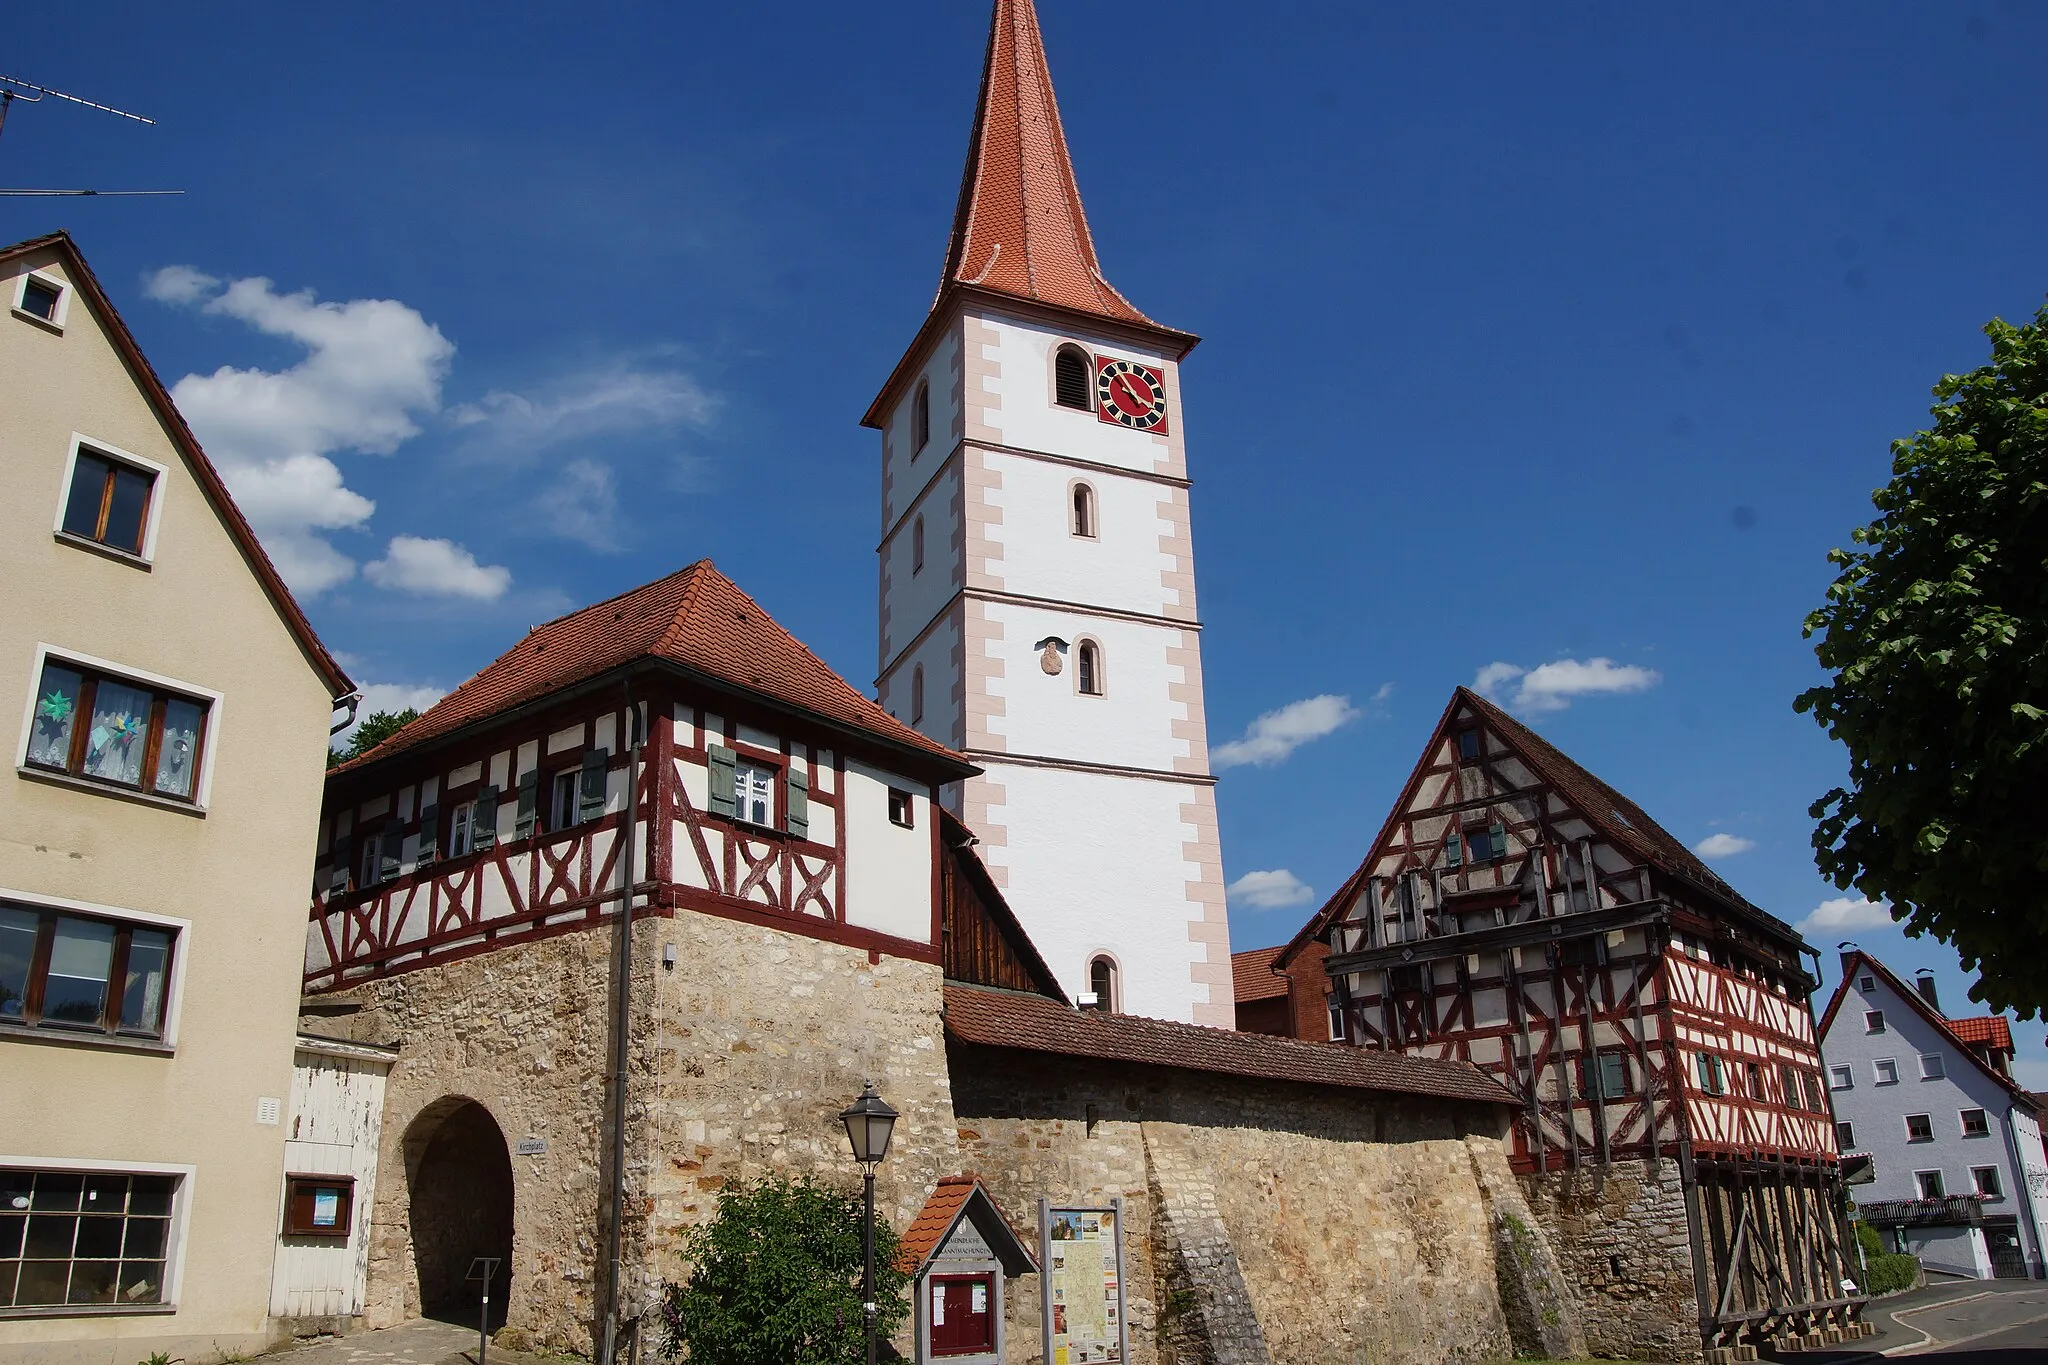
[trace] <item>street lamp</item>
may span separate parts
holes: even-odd
[[[898,1113],[879,1097],[870,1079],[858,1099],[840,1114],[856,1161],[862,1166],[864,1181],[864,1260],[863,1305],[865,1320],[867,1365],[875,1365],[877,1359],[875,1271],[874,1256],[874,1184],[876,1167],[886,1156]]]

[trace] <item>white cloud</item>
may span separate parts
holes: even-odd
[[[383,588],[422,595],[463,597],[490,601],[504,595],[513,578],[506,567],[480,565],[467,549],[447,539],[431,539],[402,535],[391,538],[385,558],[363,565],[364,576]]]
[[[1241,737],[1217,747],[1212,753],[1212,765],[1219,770],[1242,765],[1271,766],[1286,760],[1299,746],[1330,734],[1359,715],[1348,696],[1325,694],[1300,700],[1256,717]]]
[[[1578,697],[1641,692],[1657,685],[1663,678],[1657,671],[1634,665],[1621,665],[1604,656],[1585,660],[1561,659],[1529,669],[1499,661],[1481,667],[1475,676],[1472,689],[1513,711],[1537,715],[1562,710]]]
[[[288,582],[298,591],[313,595],[354,575],[355,563],[318,533],[360,527],[374,511],[373,502],[348,488],[330,455],[341,450],[386,455],[420,431],[416,418],[439,410],[441,387],[455,348],[415,310],[394,300],[318,301],[310,290],[280,295],[264,277],[222,281],[187,266],[169,266],[148,277],[144,289],[154,300],[231,318],[304,349],[303,359],[281,371],[224,366],[209,374],[187,374],[171,391]]]
[[[708,427],[720,404],[686,372],[629,366],[573,375],[545,387],[538,396],[495,390],[474,403],[459,404],[448,414],[455,425],[471,429],[471,441],[495,455],[523,458],[565,441],[588,442],[593,436],[685,426]]]
[[[558,535],[601,551],[618,551],[622,534],[618,522],[618,504],[615,473],[608,465],[592,459],[580,458],[569,461],[554,481],[536,498],[536,505],[549,528]]]
[[[361,722],[380,712],[397,714],[409,709],[424,712],[445,694],[443,689],[430,685],[372,683],[363,686],[354,721],[330,739],[332,747],[344,748]]]
[[[1754,840],[1722,832],[1718,832],[1708,836],[1693,846],[1693,850],[1699,857],[1711,859],[1735,856],[1753,849],[1756,845]]]
[[[1280,909],[1308,903],[1314,896],[1313,888],[1303,883],[1286,868],[1248,872],[1227,886],[1227,896],[1230,901],[1258,910]]]
[[[1798,925],[1799,929],[1813,931],[1881,927],[1890,927],[1895,923],[1886,905],[1854,897],[1845,896],[1825,900]]]

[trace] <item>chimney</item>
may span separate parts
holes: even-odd
[[[1922,968],[1916,975],[1915,984],[1921,997],[1931,1010],[1940,1015],[1941,1011],[1935,979],[1930,969]]]
[[[1851,941],[1844,941],[1838,944],[1842,971],[1846,981],[1853,969],[1854,961],[1860,951],[1855,943]]]

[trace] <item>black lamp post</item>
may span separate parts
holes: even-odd
[[[886,1156],[898,1113],[879,1097],[871,1081],[866,1081],[861,1095],[839,1116],[848,1134],[855,1160],[862,1166],[864,1181],[864,1262],[863,1302],[867,1365],[875,1365],[877,1354],[877,1314],[874,1254],[874,1184],[876,1167]]]

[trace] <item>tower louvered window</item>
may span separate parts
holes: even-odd
[[[1055,394],[1057,405],[1085,411],[1089,408],[1090,386],[1088,357],[1079,347],[1068,345],[1060,348],[1055,359]]]

